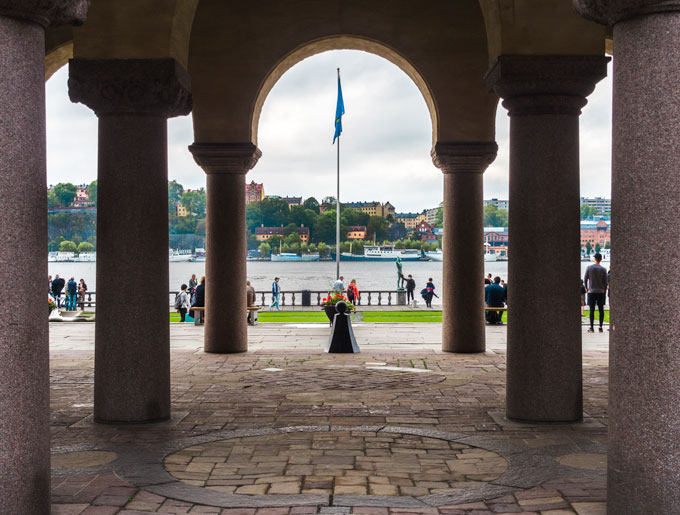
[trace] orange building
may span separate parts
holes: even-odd
[[[255,236],[258,241],[265,241],[274,236],[284,237],[284,227],[266,227],[262,226],[255,228]],[[301,226],[301,227],[295,229],[300,237],[301,242],[305,243],[309,243],[310,239],[310,231],[308,227]]]
[[[587,220],[582,220],[580,233],[581,241],[581,247],[585,248],[586,244],[590,243],[593,248],[597,244],[599,244],[601,248],[605,248],[606,244],[611,242],[611,222],[604,220],[595,221]]]
[[[366,226],[347,226],[346,239],[353,240],[364,240],[366,235]]]
[[[253,180],[248,185],[247,183],[245,188],[246,204],[250,204],[256,202],[258,202],[264,199],[264,189],[263,184],[257,183]]]

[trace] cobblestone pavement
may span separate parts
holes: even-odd
[[[487,327],[487,353],[467,355],[441,353],[441,324],[356,324],[354,330],[362,352],[356,355],[328,355],[322,352],[329,332],[326,324],[262,324],[249,329],[250,353],[222,356],[202,353],[202,327],[176,324],[171,325],[173,418],[155,425],[111,426],[92,423],[94,325],[89,323],[51,324],[52,492],[53,514],[91,514],[190,513],[243,515],[350,514],[496,514],[501,513],[605,515],[606,432],[608,334],[583,334],[584,422],[575,424],[535,425],[514,423],[504,418],[505,372],[505,327]]]

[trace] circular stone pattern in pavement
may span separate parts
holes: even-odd
[[[311,494],[401,496],[417,496],[442,493],[459,493],[460,489],[480,486],[499,477],[507,468],[507,461],[496,453],[451,441],[407,434],[365,431],[332,431],[328,432],[303,432],[228,439],[189,447],[166,457],[164,464],[167,471],[176,478],[188,484],[207,488],[218,492],[251,495],[276,494]]]
[[[104,451],[75,451],[51,456],[51,467],[54,469],[79,469],[104,465],[117,459],[116,453]]]
[[[569,467],[587,470],[604,471],[607,469],[607,454],[587,453],[575,453],[558,457],[557,461],[561,464]]]
[[[416,388],[422,388],[444,382],[446,376],[432,372],[411,372],[407,366],[403,371],[390,370],[377,367],[368,369],[358,367],[354,368],[316,369],[303,369],[289,368],[277,371],[254,370],[240,379],[241,384],[257,387],[280,389],[301,388],[306,390],[312,387],[316,390],[394,390]]]

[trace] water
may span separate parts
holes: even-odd
[[[263,262],[247,262],[248,278],[257,291],[269,291],[275,276],[280,277],[280,284],[282,291],[319,290],[329,290],[334,282],[336,266],[335,262],[310,262],[306,263],[286,262]],[[341,262],[341,272],[347,285],[351,279],[356,279],[359,290],[394,290],[397,286],[397,270],[394,262]],[[436,288],[436,292],[441,298],[442,270],[442,262],[403,262],[403,272],[405,276],[412,274],[416,282],[416,293],[425,287],[428,278],[432,278]],[[67,279],[72,276],[77,280],[84,278],[89,290],[96,291],[96,263],[49,263],[48,270],[51,275],[59,274]],[[169,290],[178,290],[182,283],[188,283],[191,274],[196,274],[199,279],[205,272],[205,262],[171,262],[170,267]],[[485,262],[485,275],[489,273],[507,280],[508,261],[500,262]],[[581,277],[590,262],[581,262]],[[434,298],[433,304],[441,304],[441,299]],[[605,268],[609,268],[609,263],[604,263]]]

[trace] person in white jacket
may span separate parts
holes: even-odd
[[[187,312],[191,305],[190,296],[187,290],[187,285],[182,283],[181,287],[181,291],[179,294],[180,300],[179,304],[180,304],[179,310],[180,314],[180,322],[186,322],[186,316]]]

